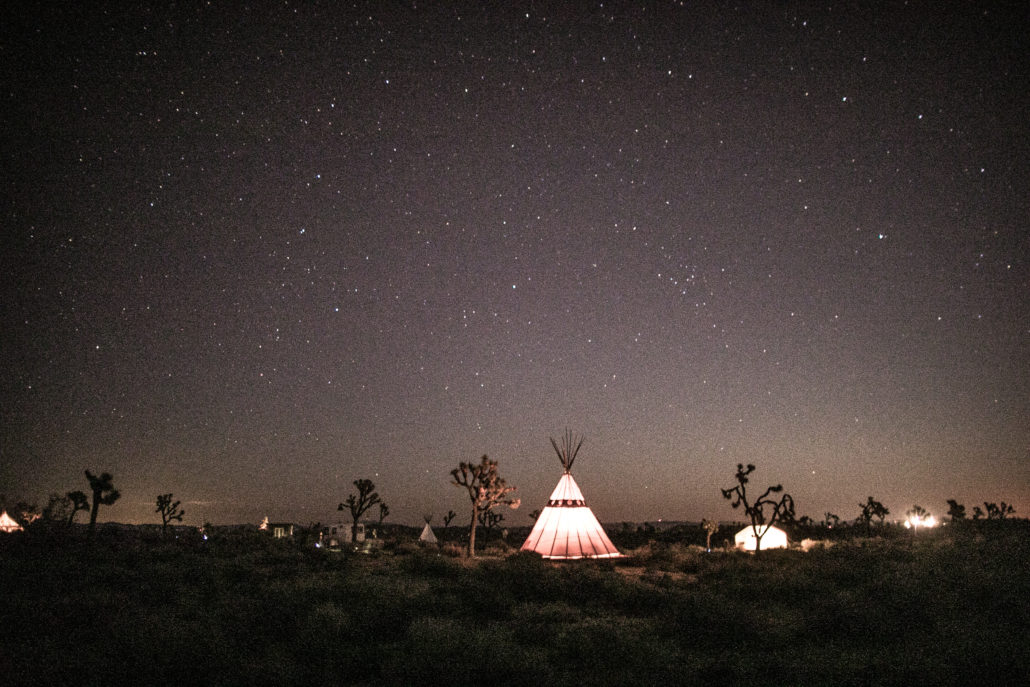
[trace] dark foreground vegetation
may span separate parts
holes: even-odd
[[[0,664],[11,684],[70,685],[152,684],[297,685],[588,685],[698,684],[911,685],[1021,684],[1030,672],[1030,522],[1009,520],[919,533],[919,537],[859,538],[808,551],[774,550],[755,556],[658,541],[639,547],[624,561],[551,564],[529,555],[490,556],[471,561],[400,543],[372,556],[321,551],[250,534],[170,538],[133,538],[101,532],[93,542],[71,536],[20,535],[0,538],[0,577],[4,585],[0,618]]]

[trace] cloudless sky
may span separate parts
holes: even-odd
[[[171,491],[185,503],[186,522],[331,521],[357,478],[373,478],[396,523],[468,507],[448,473],[461,461],[494,458],[525,504],[505,522],[528,525],[528,511],[543,506],[562,471],[547,439],[569,429],[587,436],[573,474],[602,522],[737,517],[721,495],[739,462],[756,464],[755,487],[782,482],[803,515],[854,518],[870,494],[900,516],[915,503],[943,515],[946,499],[1006,501],[1030,516],[1030,324],[1027,6],[1023,3],[738,3],[711,2],[571,3],[219,2],[203,3],[60,3],[20,6],[0,27],[4,238],[1,493],[44,503],[48,493],[87,488],[83,470],[110,471],[124,496],[101,517],[152,523],[155,495]]]

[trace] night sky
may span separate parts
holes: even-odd
[[[155,495],[171,491],[185,503],[186,522],[331,521],[357,478],[372,478],[392,512],[387,522],[418,524],[422,514],[468,509],[466,492],[450,484],[450,469],[488,453],[524,501],[504,522],[529,525],[528,511],[543,506],[562,471],[547,438],[569,429],[587,436],[573,473],[601,522],[740,517],[721,496],[739,462],[756,463],[755,487],[782,482],[803,515],[854,518],[870,494],[900,516],[917,503],[942,516],[948,497],[967,504],[1005,500],[1030,516],[1030,91],[1026,3],[945,8],[939,3],[574,3],[336,3],[200,3],[55,3],[49,10],[21,4],[2,25],[3,375],[0,493],[45,504],[48,493],[87,488],[83,470],[111,471],[123,498],[100,519],[153,523]]]

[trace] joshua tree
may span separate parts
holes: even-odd
[[[383,502],[378,503],[379,511],[378,524],[381,525],[390,512],[390,510],[387,504]]]
[[[449,510],[443,518],[444,527],[446,528],[449,527],[450,522],[455,518],[457,514],[453,510]]]
[[[862,510],[859,517],[866,523],[867,529],[871,527],[871,521],[873,517],[877,517],[882,526],[885,517],[889,514],[889,511],[883,504],[869,496],[865,504],[859,504]]]
[[[706,534],[706,550],[711,551],[711,546],[710,541],[712,536],[717,533],[719,526],[717,521],[706,519],[702,519],[701,526]]]
[[[948,499],[947,502],[949,509],[947,513],[951,518],[952,522],[965,519],[966,514],[964,505],[960,504],[954,499]]]
[[[91,538],[94,534],[96,521],[100,505],[111,505],[117,501],[120,496],[120,492],[114,488],[112,482],[113,478],[111,474],[104,472],[98,477],[93,475],[90,471],[86,470],[85,474],[89,482],[93,497],[92,507],[90,515],[89,532]]]
[[[361,515],[373,506],[382,502],[375,489],[374,483],[367,479],[359,479],[353,482],[358,491],[357,497],[353,494],[349,495],[346,500],[338,506],[338,511],[343,511],[345,506],[349,509],[353,521],[351,542],[357,542],[357,526]]]
[[[480,513],[492,510],[496,506],[504,504],[514,509],[520,505],[520,500],[509,495],[517,489],[508,485],[498,472],[498,463],[483,455],[479,464],[460,462],[459,467],[451,471],[453,485],[466,488],[471,504],[470,532],[467,553],[468,557],[475,557],[475,539],[477,520]]]
[[[745,468],[742,464],[738,464],[736,475],[737,485],[733,488],[721,490],[723,497],[732,501],[732,508],[742,506],[751,523],[756,541],[755,553],[759,555],[761,548],[761,540],[765,533],[779,520],[794,520],[794,503],[791,496],[785,492],[778,500],[769,497],[773,494],[778,494],[784,490],[782,484],[768,487],[753,503],[749,503],[746,492],[746,486],[749,481],[748,477],[756,468],[751,463]]]
[[[1015,510],[1012,506],[1003,501],[999,504],[984,502],[988,519],[1006,519],[1008,516],[1013,514]]]
[[[71,511],[68,517],[68,522],[69,526],[73,523],[77,512],[90,510],[90,503],[85,493],[78,490],[67,492],[66,496],[71,502]]]
[[[905,526],[913,529],[913,534],[917,533],[920,526],[931,527],[935,524],[935,520],[929,511],[917,504],[906,512],[906,519]]]
[[[162,534],[164,535],[167,529],[169,522],[174,521],[182,522],[185,511],[180,508],[180,501],[171,502],[173,497],[172,493],[168,493],[157,496],[156,503],[156,512],[160,514],[162,518]]]
[[[910,517],[914,517],[922,519],[929,515],[929,512],[924,508],[917,504],[911,509],[906,512],[906,516]]]
[[[49,497],[47,505],[42,509],[42,518],[45,522],[53,524],[59,522],[63,524],[67,521],[72,508],[72,501],[65,495],[61,495],[53,492]]]
[[[839,526],[840,520],[839,516],[831,512],[826,512],[824,522],[828,528],[832,529],[833,528]]]
[[[978,520],[984,518],[984,513],[982,509],[978,506],[973,506],[973,514],[972,516],[973,520]]]
[[[501,522],[505,518],[502,514],[491,511],[483,511],[479,514],[478,521],[479,523],[486,528],[487,532],[489,532]]]

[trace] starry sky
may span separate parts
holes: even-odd
[[[60,3],[19,7],[0,27],[4,243],[0,492],[45,504],[48,493],[87,488],[83,470],[110,471],[123,495],[100,519],[153,523],[155,495],[171,491],[184,502],[186,522],[331,521],[357,478],[372,478],[391,510],[388,522],[420,523],[422,514],[467,510],[467,497],[448,477],[456,463],[490,455],[524,501],[504,522],[529,525],[528,511],[543,506],[562,471],[547,439],[569,429],[587,436],[573,474],[602,522],[739,517],[721,496],[739,462],[756,463],[755,487],[782,482],[803,515],[854,518],[870,494],[900,516],[915,503],[943,515],[946,499],[1006,501],[1030,516],[1030,94],[1026,4],[816,3],[648,2],[644,3],[212,2]]]

